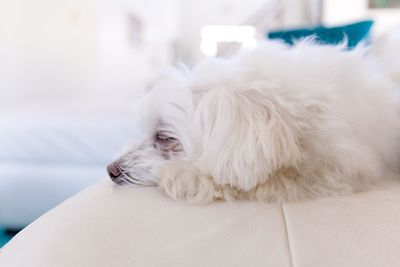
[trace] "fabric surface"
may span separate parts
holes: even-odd
[[[9,162],[14,163],[68,165],[103,165],[109,163],[117,151],[123,146],[132,141],[133,137],[137,134],[137,129],[130,113],[121,111],[107,112],[70,111],[41,113],[37,112],[22,111],[20,112],[6,112],[7,116],[0,116],[0,163],[4,164]]]
[[[0,227],[19,228],[23,228],[41,215],[76,193],[89,186],[99,181],[99,177],[104,176],[106,172],[105,165],[96,166],[70,165],[64,165],[50,164],[45,162],[32,164],[24,163],[0,163]]]
[[[268,266],[400,266],[399,248],[400,244],[400,182],[389,183],[372,191],[345,197],[329,198],[306,202],[285,204],[266,204],[247,201],[237,202],[220,202],[206,206],[195,206],[179,201],[174,201],[165,196],[156,188],[117,188],[109,182],[105,181],[77,195],[43,216],[21,232],[0,251],[0,266],[16,267],[91,266]]]
[[[368,39],[370,30],[373,24],[373,21],[363,21],[355,23],[336,27],[328,27],[320,26],[312,28],[295,29],[279,31],[275,31],[268,33],[268,39],[277,39],[282,40],[286,43],[291,45],[295,42],[304,38],[313,36],[318,43],[335,45],[340,43],[346,41],[349,48],[353,48],[359,43]]]
[[[108,108],[103,111],[100,107],[92,108],[75,108],[47,110],[35,109],[30,107],[25,110],[2,110],[0,117],[0,226],[16,228],[24,227],[35,219],[67,198],[98,181],[100,177],[106,175],[106,167],[113,159],[117,151],[133,140],[138,132],[131,113],[125,109]]]

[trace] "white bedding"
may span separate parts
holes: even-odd
[[[64,164],[104,164],[110,161],[117,150],[128,142],[132,140],[136,132],[132,118],[128,114],[120,113],[109,114],[99,113],[81,114],[76,112],[72,113],[52,114],[30,114],[26,112],[16,113],[0,118],[0,162],[19,162],[23,161],[33,163],[40,162]]]
[[[111,161],[118,150],[132,140],[136,133],[135,123],[129,113],[120,111],[116,112],[104,111],[89,111],[37,112],[28,110],[21,112],[3,112],[0,118],[0,226],[15,227],[21,227],[28,224],[46,211],[55,206],[65,199],[106,175],[105,167]]]

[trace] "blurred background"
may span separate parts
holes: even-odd
[[[307,29],[315,27],[339,27],[366,19],[375,21],[369,36],[372,41],[378,36],[400,28],[400,0],[182,0],[0,0],[0,247],[14,234],[42,214],[75,193],[105,177],[105,167],[119,149],[134,138],[136,130],[131,111],[135,101],[156,82],[158,74],[167,66],[182,63],[191,66],[205,57],[227,57],[241,48],[251,48],[272,33],[280,33],[293,29]]]

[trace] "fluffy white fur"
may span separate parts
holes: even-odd
[[[171,197],[197,203],[206,203],[219,199],[256,199],[262,201],[293,201],[324,196],[340,195],[360,191],[395,172],[399,161],[399,141],[400,125],[396,86],[372,57],[366,55],[366,51],[363,46],[347,52],[342,46],[320,46],[304,40],[291,48],[281,43],[267,42],[250,52],[243,52],[230,59],[208,59],[191,70],[171,70],[150,93],[143,99],[139,109],[143,136],[114,163],[120,168],[121,174],[113,180],[119,184],[157,184]]]

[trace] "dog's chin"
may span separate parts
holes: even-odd
[[[135,186],[155,186],[156,184],[156,183],[149,180],[148,179],[134,178],[127,176],[124,176],[117,178],[114,180],[113,181],[115,185],[123,187]]]
[[[132,184],[127,181],[123,179],[117,179],[113,181],[115,185],[123,187],[121,186],[127,186],[134,185]]]

